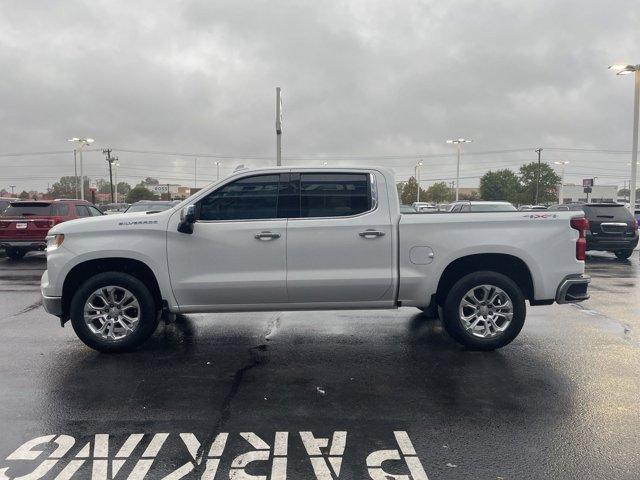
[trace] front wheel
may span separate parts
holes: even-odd
[[[525,297],[519,287],[508,277],[500,273],[489,271],[479,271],[464,276],[453,285],[446,298],[443,309],[443,322],[446,330],[454,339],[466,347],[476,350],[492,350],[505,346],[515,339],[524,325],[526,313]]]
[[[120,272],[104,272],[89,278],[76,292],[71,300],[70,313],[72,325],[77,335],[87,346],[102,352],[118,352],[129,351],[139,346],[152,335],[158,324],[158,308],[150,291],[140,280],[128,274]]]
[[[624,250],[618,250],[613,252],[618,259],[623,260],[630,258],[633,253],[633,249],[628,249]]]

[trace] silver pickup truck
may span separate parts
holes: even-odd
[[[585,230],[589,227],[581,212],[505,212],[416,215],[401,215],[393,172],[382,168],[323,168],[273,168],[241,171],[206,188],[180,204],[161,212],[96,217],[67,222],[49,230],[46,268],[41,285],[45,309],[65,321],[70,320],[79,338],[92,348],[113,352],[131,349],[143,343],[154,332],[162,310],[175,313],[286,310],[370,309],[414,307],[440,315],[449,334],[469,348],[489,350],[504,346],[516,338],[525,320],[525,300],[531,305],[584,301],[589,278],[584,275]]]

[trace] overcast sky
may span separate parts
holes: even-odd
[[[95,137],[97,148],[112,147],[121,160],[120,175],[133,184],[149,174],[167,182],[193,185],[195,156],[140,154],[121,150],[135,150],[222,155],[222,174],[227,174],[240,163],[250,166],[275,164],[274,106],[276,85],[285,93],[283,149],[286,164],[381,164],[394,167],[400,180],[409,177],[418,158],[425,158],[422,173],[426,185],[439,178],[449,179],[455,175],[455,156],[436,156],[453,152],[444,140],[461,136],[473,139],[462,162],[462,186],[473,186],[485,170],[517,166],[536,157],[533,148],[544,146],[543,161],[568,160],[568,181],[596,175],[599,183],[622,183],[631,156],[598,152],[568,152],[556,148],[631,150],[633,77],[617,77],[605,68],[616,61],[640,62],[640,11],[637,0],[521,1],[280,1],[40,1],[17,0],[0,2],[0,154],[71,150],[66,138],[76,136]],[[66,153],[24,156],[0,156],[0,189],[14,183],[17,189],[44,188],[62,175],[73,175],[73,155]],[[86,175],[107,176],[103,154],[85,153]],[[215,178],[214,158],[198,156],[198,186]]]

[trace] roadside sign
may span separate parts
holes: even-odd
[[[584,193],[588,193],[587,194],[592,192],[592,188],[590,187],[584,187],[583,189]]]
[[[167,185],[157,185],[153,187],[153,191],[157,193],[169,193],[169,186]]]
[[[97,183],[95,179],[90,179],[89,182],[89,190],[93,192],[95,192],[97,189]]]
[[[592,187],[594,184],[594,179],[592,178],[588,178],[590,179],[583,179],[582,182],[582,186],[585,187]]]

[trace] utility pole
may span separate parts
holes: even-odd
[[[216,180],[218,181],[220,178],[220,161],[216,161],[215,163],[217,168],[217,173]]]
[[[107,156],[106,161],[108,162],[109,166],[110,188],[110,192],[111,202],[114,203],[114,187],[113,183],[112,166],[111,149],[103,149],[101,152]]]
[[[282,124],[282,105],[281,88],[277,86],[276,91],[276,121],[277,153],[277,166],[282,166],[281,151],[281,146]]]
[[[536,205],[538,204],[539,194],[539,189],[541,170],[541,153],[543,149],[539,148],[535,150],[537,152],[538,156],[538,165],[536,178],[536,182],[535,199],[534,204]]]
[[[197,157],[195,157],[194,160],[194,188],[197,189]]]

